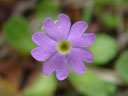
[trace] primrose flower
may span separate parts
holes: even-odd
[[[88,33],[84,34],[88,26],[85,22],[81,21],[79,21],[72,25],[72,27],[71,28],[71,23],[69,18],[68,16],[64,14],[60,14],[58,17],[58,21],[55,23],[51,18],[47,18],[44,22],[44,23],[43,27],[45,32],[37,32],[32,35],[32,39],[38,46],[38,47],[32,50],[31,53],[33,57],[34,58],[38,61],[45,61],[45,63],[43,65],[43,73],[48,76],[52,74],[54,72],[56,72],[56,76],[58,80],[63,80],[68,77],[69,73],[69,65],[70,65],[72,70],[77,73],[81,74],[86,72],[86,68],[83,62],[87,62],[89,63],[93,62],[93,56],[92,52],[87,49],[83,48],[86,47],[88,47],[92,45],[95,39],[95,34],[93,33]]]

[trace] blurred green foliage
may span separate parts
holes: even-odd
[[[96,0],[94,1],[95,3],[95,7],[100,8],[98,9],[104,10],[102,8],[107,6],[116,7],[117,7],[118,4],[116,3],[120,1],[115,2],[114,0]]]
[[[85,74],[81,74],[71,73],[69,76],[70,83],[73,84],[73,85],[76,89],[77,90],[81,93],[88,96],[114,96],[114,94],[116,90],[116,86],[112,84],[106,82],[98,77],[92,72],[88,69],[87,68],[87,72]]]
[[[95,17],[99,19],[101,23],[103,23],[106,27],[111,29],[112,28],[116,28],[118,24],[119,18],[117,15],[117,14],[113,8],[117,7],[118,5],[119,4],[114,2],[116,1],[111,0],[107,0],[105,1],[101,0],[98,0],[91,2],[87,5],[85,7],[83,12],[83,16],[82,17],[84,18],[81,18],[89,24],[92,19],[92,15],[96,14],[99,16]],[[111,11],[109,10],[105,10],[107,9],[111,9]],[[94,11],[95,9],[95,13]]]
[[[98,34],[97,36],[96,34],[96,39],[93,45],[90,47],[88,48],[93,52],[94,56],[94,60],[93,64],[99,65],[103,65],[106,64],[111,60],[117,55],[118,49],[116,41],[114,38],[109,36],[110,35],[104,34]]]
[[[31,35],[31,30],[27,21],[27,20],[22,17],[11,17],[6,23],[4,26],[3,30],[5,38],[5,40],[17,50],[18,50],[25,53],[26,54],[30,55],[30,51],[37,46],[32,42],[31,38],[32,34]],[[124,4],[127,8],[128,3],[126,3],[128,0],[120,0],[117,2],[113,0],[93,0],[93,2],[92,2],[86,6],[85,7],[83,11],[82,19],[88,23],[91,23],[92,17],[92,16],[96,16],[96,19],[109,29],[118,27],[117,26],[118,22],[119,19],[116,12],[114,8],[123,6]],[[70,74],[68,79],[73,86],[74,86],[77,91],[85,95],[90,96],[114,96],[116,90],[116,86],[107,82],[106,82],[97,76],[92,72],[88,69],[87,70],[86,74],[82,74],[82,75],[74,73],[73,72]],[[106,34],[97,34],[95,42],[89,49],[93,52],[94,56],[94,63],[92,64],[99,65],[104,65],[106,64],[116,57],[118,50],[118,48],[116,40],[112,37]],[[23,91],[23,96],[51,96],[56,90],[57,86],[57,82],[54,76],[51,76],[47,77],[43,75],[41,74],[34,83]],[[42,27],[43,20],[48,17],[50,17],[55,20],[57,20],[58,14],[60,13],[60,9],[59,7],[54,0],[40,0],[36,7],[35,14],[35,18],[39,20],[40,26]],[[115,70],[116,68],[116,70],[120,75],[123,79],[128,80],[128,51],[125,51],[116,62]],[[1,93],[0,91],[0,96],[2,96]],[[105,10],[108,9],[110,10]]]
[[[44,76],[41,72],[41,76],[40,74],[39,79],[38,77],[36,81],[35,79],[35,82],[25,90],[24,89],[23,96],[52,96],[52,95],[56,89],[57,87],[57,83],[56,79],[53,75],[51,76]]]
[[[115,68],[118,73],[119,73],[122,78],[128,80],[128,50],[126,50],[126,51],[122,53],[119,59],[117,60]],[[127,82],[128,84],[128,81]]]
[[[111,28],[116,28],[118,24],[119,17],[117,15],[117,13],[116,13],[114,8],[118,6],[117,2],[116,4],[114,0],[110,0],[102,1],[104,0],[100,0],[96,2],[95,3],[95,8],[97,9],[95,9],[97,13],[98,17],[98,18],[104,25],[110,29]]]
[[[30,51],[34,48],[36,47],[34,43],[32,42],[31,37],[32,36],[31,31],[29,27],[29,24],[28,23],[24,18],[20,17],[11,17],[6,23],[4,26],[3,30],[4,34],[5,40],[9,43],[15,48],[20,51],[25,53],[30,54]]]
[[[82,20],[88,23],[89,24],[90,24],[92,15],[93,13],[94,8],[94,4],[95,3],[91,2],[86,6],[85,7],[83,11]]]
[[[37,25],[40,25],[38,27],[42,30],[40,31],[45,31],[42,29],[43,21],[47,18],[51,18],[55,21],[56,21],[58,16],[60,12],[60,10],[58,9],[60,9],[58,4],[56,4],[58,3],[53,0],[40,0],[40,1],[37,5],[36,7],[35,18],[37,22]]]
[[[105,13],[100,14],[100,18],[103,23],[109,28],[113,28],[117,27],[118,21],[119,20],[118,16],[113,14],[107,13],[103,12]]]
[[[58,4],[55,4],[57,3],[53,0],[41,0],[39,4],[37,5],[36,10],[36,14],[37,18],[42,18],[43,20],[48,17],[51,17],[55,20],[57,20],[57,17],[59,13],[60,13]],[[42,7],[42,5],[43,5],[43,6]]]

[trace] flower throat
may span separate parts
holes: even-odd
[[[68,53],[69,52],[71,47],[69,42],[67,41],[61,41],[61,43],[60,41],[58,45],[57,48],[58,46],[58,51],[62,53]]]

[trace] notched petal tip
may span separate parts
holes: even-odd
[[[46,68],[45,70],[46,66],[45,68],[43,64],[42,70],[43,74],[47,76],[49,76],[55,71],[53,70],[49,70],[49,72]]]
[[[47,22],[53,21],[52,18],[46,18],[44,21],[44,23]]]
[[[87,49],[85,50],[88,51],[88,56],[87,60],[84,61],[88,63],[93,63],[94,59],[94,55],[93,55],[92,51],[91,51]]]
[[[70,18],[65,14],[61,14],[58,16],[58,20],[57,24],[62,27],[62,30],[66,30],[68,32],[70,28],[71,24]]]
[[[84,47],[88,47],[91,46],[94,42],[96,38],[96,35],[93,33],[85,33],[87,34],[83,34],[83,36],[85,39],[85,41],[88,41],[88,45]]]
[[[69,74],[69,68],[67,63],[66,66],[67,64],[66,68],[60,69],[62,70],[58,69],[60,70],[56,70],[56,75],[57,79],[61,81],[67,78]]]
[[[31,55],[34,59],[38,61],[42,61],[42,60],[38,58],[35,54],[35,49],[36,49],[36,48],[31,51]]]
[[[84,64],[84,68],[83,66],[82,69],[78,71],[74,70],[72,70],[78,74],[84,74],[86,72],[86,68]]]
[[[47,60],[50,56],[56,52],[56,50],[51,50],[50,51],[51,47],[38,47],[34,49],[31,51],[31,53],[32,57],[36,59],[38,61],[43,61]]]
[[[82,24],[88,26],[88,24],[84,21],[77,21],[76,23]]]
[[[58,17],[61,16],[68,16],[66,14],[62,13],[60,13]]]
[[[96,35],[93,33],[87,33],[91,35],[89,36],[93,38],[94,41],[96,39]]]
[[[45,27],[49,27],[53,25],[55,25],[55,23],[53,19],[51,18],[46,18],[44,21],[44,22],[43,26],[45,30]]]
[[[89,59],[88,58],[88,62],[86,61],[88,63],[93,63],[94,59],[93,61],[93,57]]]
[[[37,38],[37,37],[41,36],[39,35],[44,33],[41,32],[36,32],[32,34],[32,40],[34,43]]]
[[[61,81],[66,79],[68,76],[69,75],[66,75],[62,77],[61,77],[56,74],[56,78]]]
[[[46,45],[54,45],[55,43],[56,42],[49,37],[48,36],[48,35],[42,32],[37,32],[32,35],[32,40],[36,45],[46,47]]]
[[[76,21],[78,22],[74,23],[74,26],[76,23],[77,26],[75,27],[79,26],[85,28],[85,31],[88,27],[88,24],[86,22],[82,21]]]
[[[76,42],[77,41],[76,38],[81,36],[87,29],[88,28],[88,24],[86,22],[82,21],[78,21],[72,25],[70,33],[68,38],[69,42],[71,39],[71,41],[75,41]]]
[[[69,16],[65,14],[61,13],[58,17],[58,19],[65,19],[70,20]]]

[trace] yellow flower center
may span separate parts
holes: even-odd
[[[59,42],[57,47],[59,52],[62,53],[68,53],[70,50],[71,46],[69,42],[67,41],[63,41]]]

